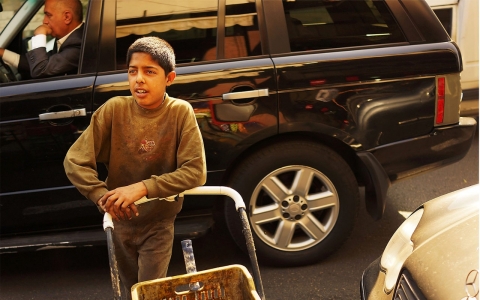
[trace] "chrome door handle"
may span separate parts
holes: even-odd
[[[222,95],[222,99],[225,100],[235,100],[239,99],[250,98],[265,97],[269,95],[269,93],[268,89],[258,89],[260,90],[256,90],[237,92],[227,93]]]
[[[85,107],[80,109],[75,109],[67,111],[52,112],[41,114],[39,115],[39,119],[42,120],[52,120],[57,119],[70,118],[82,116],[86,116],[86,111]]]

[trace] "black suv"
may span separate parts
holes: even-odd
[[[87,245],[103,242],[102,217],[92,202],[82,197],[66,178],[62,163],[68,148],[88,125],[92,113],[110,97],[129,94],[125,61],[127,47],[140,36],[158,36],[170,42],[176,51],[178,76],[167,92],[190,103],[195,110],[207,153],[208,185],[230,186],[242,195],[247,205],[260,262],[281,265],[299,265],[315,262],[338,248],[351,232],[362,192],[368,212],[377,220],[383,215],[388,187],[396,180],[457,161],[467,153],[474,136],[476,120],[458,116],[461,97],[460,74],[462,70],[461,54],[425,1],[375,0],[318,0],[314,1],[270,0],[179,0],[166,2],[158,0],[83,0],[85,7],[85,31],[78,74],[41,79],[31,79],[3,66],[0,86],[1,174],[0,208],[2,252],[67,245]],[[196,237],[206,232],[214,223],[225,224],[240,246],[244,246],[240,225],[231,201],[226,202],[219,196],[188,197],[176,225],[177,235]],[[42,21],[42,0],[27,0],[1,32],[0,45],[18,53],[27,52],[32,30]],[[100,176],[106,176],[105,167],[99,166]]]

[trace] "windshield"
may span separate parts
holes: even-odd
[[[0,20],[2,22],[0,28],[2,28],[0,38],[0,47],[6,47],[12,40],[19,31],[21,29],[26,25],[39,9],[43,4],[43,0],[4,0],[2,3],[3,9]],[[42,22],[41,19],[37,26]]]
[[[29,1],[27,0],[4,0],[0,2],[2,2],[2,6],[3,10],[0,14],[0,28],[2,32],[13,17],[19,10],[25,2]]]
[[[1,1],[3,9],[0,19],[0,28],[4,28],[8,22],[18,10],[26,0],[4,0],[2,1]]]

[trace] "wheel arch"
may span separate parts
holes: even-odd
[[[366,187],[363,193],[368,214],[375,220],[381,219],[384,211],[386,198],[386,192],[390,186],[390,182],[387,175],[383,176],[384,170],[369,152],[363,151],[358,152],[348,145],[340,140],[328,135],[310,132],[299,131],[297,132],[292,132],[276,135],[253,144],[237,156],[227,168],[222,179],[222,184],[228,186],[232,178],[232,174],[238,166],[250,156],[264,148],[272,146],[279,143],[299,141],[317,143],[327,147],[334,151],[344,159],[352,171],[360,187]]]
[[[361,172],[358,168],[358,159],[353,149],[341,141],[330,136],[322,134],[309,132],[290,132],[288,133],[276,135],[253,144],[237,156],[227,168],[224,176],[223,177],[223,184],[228,184],[230,178],[235,169],[246,159],[251,155],[260,150],[267,147],[270,147],[276,144],[285,142],[306,141],[321,144],[333,150],[343,158],[350,167],[360,185],[363,183]]]

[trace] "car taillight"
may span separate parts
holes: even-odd
[[[436,120],[436,124],[440,124],[443,123],[444,117],[445,97],[445,78],[440,76],[437,80],[437,101]]]

